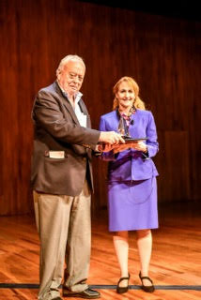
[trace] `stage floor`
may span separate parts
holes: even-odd
[[[101,299],[106,300],[118,299],[125,300],[194,300],[201,300],[201,203],[184,203],[168,204],[159,205],[159,214],[160,228],[153,231],[153,251],[150,269],[150,276],[153,280],[157,290],[152,294],[148,294],[139,289],[140,283],[138,276],[139,267],[138,253],[136,247],[135,232],[130,232],[129,270],[131,275],[130,286],[130,290],[125,295],[118,295],[115,291],[117,282],[119,278],[119,270],[112,242],[112,236],[107,229],[107,210],[101,210],[96,214],[92,213],[92,249],[90,271],[88,282],[90,286],[99,290],[102,296]],[[24,216],[0,217],[0,300],[14,300],[12,299],[29,300],[36,299],[38,286],[39,270],[39,241],[35,225],[34,216]]]

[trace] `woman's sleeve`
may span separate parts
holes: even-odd
[[[148,138],[146,143],[148,148],[148,151],[145,158],[154,157],[159,150],[159,145],[157,139],[158,139],[157,134],[156,126],[155,123],[154,118],[152,113],[150,111],[148,123],[146,131],[147,138]]]

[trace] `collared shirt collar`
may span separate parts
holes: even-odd
[[[76,106],[80,100],[83,95],[82,93],[78,91],[75,95],[75,100],[74,105]],[[71,104],[71,101],[69,99],[67,91],[66,93],[65,91],[60,85],[57,79],[57,83],[59,87],[62,92],[62,93],[70,102]]]

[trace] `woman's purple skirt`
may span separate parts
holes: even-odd
[[[108,185],[109,216],[109,231],[125,231],[134,230],[151,229],[158,228],[158,219],[157,196],[157,187],[156,176],[146,180],[123,182],[110,182]]]

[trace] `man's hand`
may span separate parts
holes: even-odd
[[[121,143],[124,144],[125,142],[125,141],[120,134],[117,133],[113,131],[105,132],[101,131],[100,137],[99,138],[99,142],[102,142],[108,144],[117,144]]]

